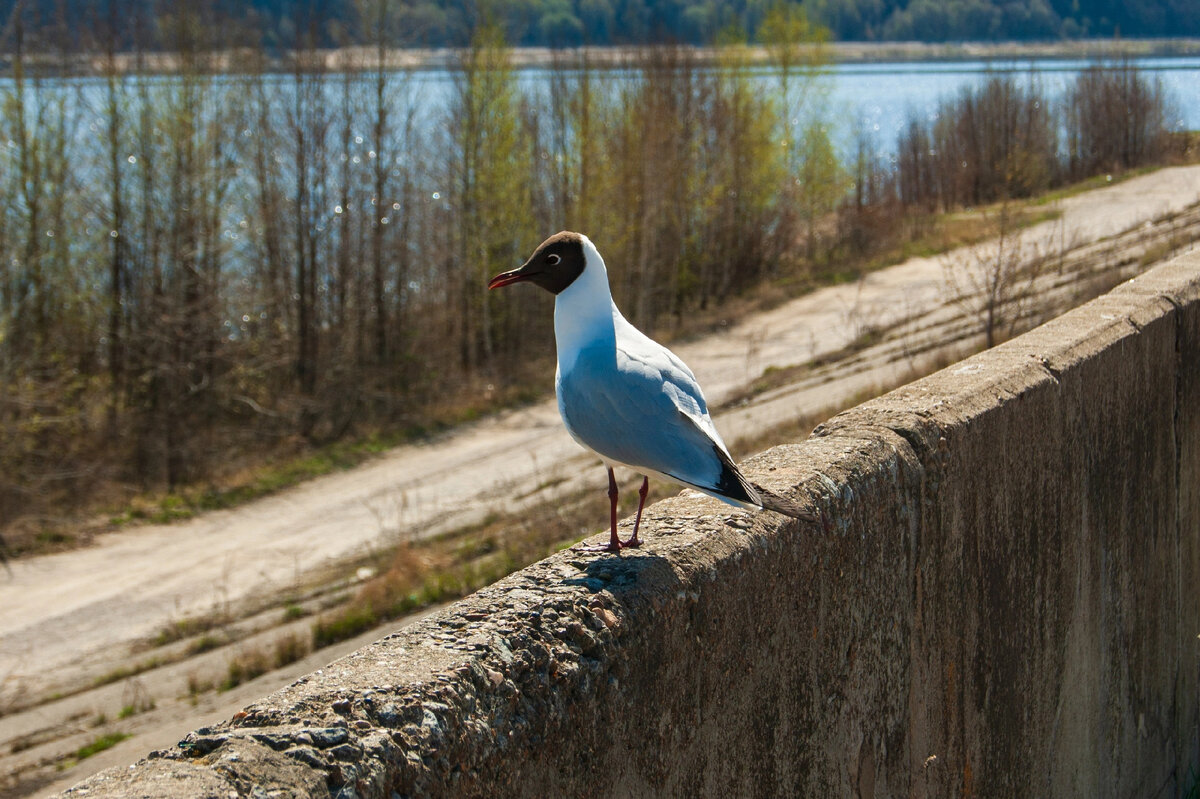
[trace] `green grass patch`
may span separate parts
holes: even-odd
[[[75,543],[75,536],[65,531],[56,529],[39,531],[36,536],[37,544],[53,547]]]
[[[218,637],[213,635],[205,634],[189,644],[187,648],[188,655],[195,655],[214,650],[223,645],[225,641]]]
[[[77,749],[73,756],[77,760],[83,760],[105,750],[133,736],[128,733],[116,731],[114,732],[106,733],[98,737],[91,742]]]
[[[300,619],[306,616],[310,615],[309,611],[303,607],[295,603],[290,603],[284,608],[283,617],[283,621],[286,622]]]
[[[115,669],[97,677],[93,682],[93,687],[98,687],[127,679],[142,673],[159,667],[165,664],[165,660],[158,657]]]
[[[117,718],[121,720],[129,718],[137,714],[146,712],[155,709],[156,703],[154,699],[139,686],[135,686],[133,701],[123,706],[118,713]]]
[[[187,488],[166,495],[137,497],[127,506],[108,516],[109,525],[116,527],[132,523],[168,523],[186,520],[204,512],[231,508],[294,486],[314,478],[349,469],[397,446],[478,418],[483,412],[527,403],[541,398],[543,392],[525,385],[505,393],[501,401],[486,406],[452,409],[420,426],[411,426],[387,432],[373,432],[360,438],[343,440],[324,445],[306,453],[251,467],[249,475],[226,484]]]
[[[1108,173],[1093,176],[1061,188],[1046,192],[1028,201],[1031,205],[1048,205],[1093,190],[1123,182],[1132,178],[1151,173],[1163,167],[1159,166],[1147,166],[1120,172]]]

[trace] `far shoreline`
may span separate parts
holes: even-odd
[[[1128,58],[1177,58],[1200,57],[1200,38],[1112,38],[1040,41],[872,42],[836,42],[800,46],[824,66],[987,61],[1088,60]],[[517,69],[534,69],[559,65],[605,69],[638,67],[663,44],[638,46],[590,46],[558,49],[543,47],[509,47],[510,66]],[[51,72],[66,75],[105,75],[114,67],[117,73],[170,74],[181,71],[182,63],[176,53],[117,53],[111,68],[101,54],[85,53],[54,57],[29,56]],[[264,55],[262,51],[232,50],[193,55],[191,69],[203,72],[228,74],[251,71],[290,73],[296,68],[289,52]],[[457,69],[464,51],[460,48],[390,48],[383,51],[383,68],[396,71],[441,71]],[[306,69],[335,71],[374,71],[379,67],[379,50],[368,45],[303,53]],[[750,44],[743,53],[744,63],[765,67],[771,60],[765,47]],[[717,63],[720,52],[719,48],[680,45],[701,63]],[[0,76],[12,77],[11,53],[0,54]]]
[[[1037,41],[873,42],[830,42],[818,45],[802,45],[809,50],[821,50],[830,64],[879,64],[913,62],[948,62],[994,60],[1091,59],[1133,57],[1141,58],[1200,57],[1200,38],[1090,39]],[[591,65],[602,66],[606,63],[627,64],[636,61],[655,46],[632,47],[584,47],[559,50],[541,47],[515,47],[511,49],[513,66],[528,67],[552,64],[563,55],[586,58]],[[445,50],[406,51],[413,56],[425,59],[425,65],[440,68],[451,67],[460,50]],[[751,63],[766,63],[770,61],[766,47],[751,44],[747,49]],[[718,47],[683,46],[703,60],[716,60]]]

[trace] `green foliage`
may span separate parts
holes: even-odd
[[[348,604],[318,618],[312,628],[312,648],[318,649],[363,633],[384,622],[432,605],[457,599],[494,582],[549,552],[541,545],[532,548],[511,542],[502,549],[479,554],[474,547],[451,543],[458,552],[449,562],[429,563],[411,547],[400,547],[390,570],[366,584]],[[487,526],[494,527],[500,522],[494,521]],[[436,542],[428,546],[435,548],[439,546]]]
[[[517,89],[501,27],[487,22],[475,31],[469,47],[463,52],[455,79],[455,93],[448,112],[452,149],[448,165],[452,202],[458,211],[452,245],[469,286],[464,292],[465,307],[459,318],[465,368],[476,369],[518,344],[522,329],[522,316],[508,299],[494,297],[486,288],[490,276],[518,264],[529,239],[537,235],[528,229],[528,215],[521,211],[530,205],[529,175],[520,126]]]
[[[796,182],[798,187],[797,195],[798,205],[806,227],[809,258],[816,258],[816,224],[819,219],[833,211],[844,196],[849,183],[847,175],[837,156],[832,143],[828,126],[818,119],[814,119],[805,129],[797,147],[798,177]]]
[[[822,47],[830,38],[830,32],[822,26],[813,23],[803,6],[779,0],[770,6],[758,30],[757,37],[769,54],[773,63],[779,66],[785,76],[798,69],[823,67],[828,60]]]

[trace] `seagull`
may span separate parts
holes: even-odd
[[[495,276],[487,285],[490,290],[528,280],[555,295],[554,326],[557,354],[556,392],[558,407],[566,429],[578,444],[600,456],[607,469],[611,528],[610,543],[597,549],[613,552],[640,546],[638,533],[650,476],[690,487],[735,506],[750,509],[767,509],[810,521],[816,518],[789,501],[752,484],[739,470],[709,416],[706,401],[692,371],[673,352],[649,338],[624,318],[612,299],[605,262],[587,235],[563,230],[544,241],[521,267]],[[616,466],[627,466],[643,475],[633,533],[625,542],[618,537]]]

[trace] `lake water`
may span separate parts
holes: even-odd
[[[940,99],[952,96],[964,87],[982,84],[991,74],[1008,73],[1034,81],[1052,99],[1057,99],[1083,69],[1093,63],[1086,59],[1017,59],[997,60],[861,63],[833,65],[821,80],[827,113],[839,135],[834,138],[845,156],[852,150],[858,131],[864,129],[874,136],[877,150],[886,154],[894,149],[897,137],[913,112],[924,117],[935,115]],[[1132,60],[1147,77],[1160,80],[1174,103],[1182,129],[1200,130],[1200,57],[1155,57]],[[414,81],[419,92],[433,105],[450,95],[451,73],[443,71],[417,73]],[[541,68],[526,68],[519,71],[519,81],[525,91],[547,86],[549,72]],[[633,73],[622,70],[595,73],[615,82],[627,79]],[[771,70],[763,68],[758,73],[764,81],[776,80]]]
[[[936,113],[939,101],[960,91],[964,87],[982,84],[993,73],[1008,73],[1036,83],[1053,102],[1091,62],[1081,59],[1020,59],[839,64],[829,68],[819,80],[821,103],[834,128],[833,142],[844,158],[852,154],[859,131],[865,130],[873,138],[875,151],[885,155],[894,151],[898,135],[913,113],[926,118]],[[1159,80],[1166,89],[1179,120],[1171,126],[1200,131],[1200,57],[1158,57],[1133,60],[1145,76]],[[442,126],[446,107],[455,90],[453,73],[446,70],[420,70],[393,81],[414,102],[418,124],[434,131]],[[81,123],[76,129],[83,152],[94,147],[106,126],[103,116],[105,83],[102,78],[73,78],[43,82],[43,88],[67,89],[83,109]],[[541,66],[519,69],[516,77],[523,92],[545,92],[550,84],[550,72]],[[330,107],[339,107],[347,81],[340,75],[332,75],[321,90]],[[592,74],[603,84],[616,87],[636,74],[629,70],[598,70]],[[754,73],[766,86],[778,80],[776,72],[764,67]],[[281,75],[274,79],[282,93],[292,92],[291,76]],[[369,123],[361,116],[351,132],[368,138]],[[367,74],[348,78],[351,85],[375,80]],[[0,90],[11,89],[11,79],[0,79]],[[175,77],[151,78],[154,83],[170,83]],[[236,76],[218,80],[238,81]]]
[[[955,94],[963,87],[981,84],[991,73],[1004,72],[1032,79],[1052,98],[1057,98],[1090,62],[1072,59],[1040,59],[1036,60],[894,63],[841,65],[834,68],[828,78],[830,107],[836,118],[844,120],[851,126],[863,125],[877,135],[881,149],[890,151],[912,112],[926,117],[935,114],[940,99]],[[1159,79],[1173,100],[1183,128],[1200,131],[1200,57],[1136,59],[1135,63],[1149,77]]]

